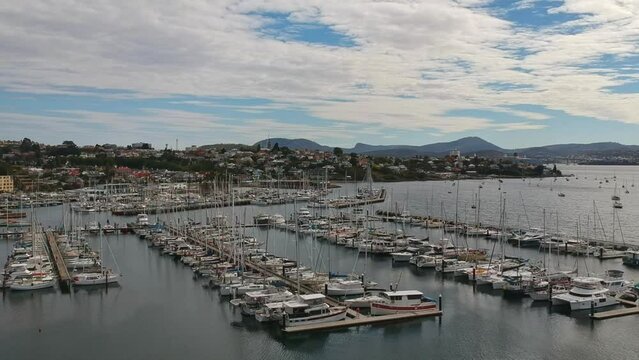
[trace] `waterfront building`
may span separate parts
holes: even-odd
[[[14,191],[14,185],[12,176],[0,176],[0,193],[10,192],[8,193],[10,193]]]

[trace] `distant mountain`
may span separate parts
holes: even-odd
[[[562,157],[578,155],[586,155],[590,154],[594,155],[615,152],[627,152],[639,150],[639,146],[633,145],[626,145],[614,142],[598,142],[600,143],[582,144],[561,144],[512,150],[524,154],[529,157]]]
[[[297,139],[275,138],[268,139],[262,140],[254,144],[254,146],[260,145],[262,148],[266,148],[270,142],[271,147],[277,143],[279,147],[287,147],[291,149],[303,149],[312,150],[327,151],[331,151],[334,149],[332,147],[324,146],[312,141],[305,139]]]
[[[531,158],[544,159],[549,159],[581,155],[603,155],[618,154],[639,153],[639,145],[626,145],[613,142],[603,142],[587,144],[561,144],[515,149],[504,149],[479,137],[465,137],[454,141],[434,143],[420,146],[404,145],[372,145],[358,142],[353,148],[343,148],[344,153],[351,153],[366,154],[374,156],[386,156],[409,157],[418,155],[425,156],[439,156],[447,154],[454,150],[458,150],[463,154],[475,154],[490,157],[498,157],[504,154],[511,154],[516,152]],[[333,147],[325,146],[306,139],[297,139],[275,138],[270,140],[271,146],[278,142],[280,147],[286,146],[292,149],[302,149],[326,151],[332,151]],[[263,140],[258,142],[262,147],[266,147],[269,140]]]
[[[478,137],[468,137],[449,142],[442,142],[420,146],[402,145],[371,145],[362,143],[358,143],[352,148],[345,148],[342,150],[346,153],[368,154],[379,156],[395,156],[406,157],[418,155],[439,155],[446,154],[453,150],[458,150],[464,153],[491,152],[503,152],[506,151],[497,146]],[[324,146],[312,141],[304,139],[295,139],[276,138],[268,140],[264,140],[257,142],[264,148],[270,140],[271,147],[277,142],[280,147],[286,146],[292,149],[304,149],[313,150],[332,151],[333,147]]]
[[[449,152],[453,150],[458,150],[464,154],[488,151],[506,152],[507,151],[479,137],[466,137],[450,142],[443,142],[426,145],[420,147],[420,151],[425,154],[440,154]]]

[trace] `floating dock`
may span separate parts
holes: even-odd
[[[369,316],[358,314],[356,317],[339,321],[324,323],[313,324],[282,328],[283,331],[287,333],[297,333],[317,331],[329,330],[370,325],[408,320],[426,317],[442,316],[443,312],[437,309],[405,313],[393,314],[378,316]]]
[[[633,307],[612,310],[601,312],[596,313],[591,315],[591,318],[597,320],[601,320],[619,317],[631,315],[639,314],[639,309],[638,305]]]
[[[591,318],[597,320],[603,320],[613,318],[626,316],[631,315],[639,314],[639,302],[634,302],[618,298],[615,298],[618,302],[626,307],[621,309],[617,309],[611,310],[595,313],[590,315]]]

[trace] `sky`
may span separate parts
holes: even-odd
[[[81,144],[150,142],[156,147],[200,145],[218,143],[253,143],[268,137],[306,138],[330,146],[352,147],[355,143],[419,145],[477,135],[506,149],[560,143],[611,141],[639,145],[639,4],[639,0],[411,0],[381,1],[353,0],[162,0],[26,1],[0,1],[0,139],[30,139],[52,145],[69,139]]]

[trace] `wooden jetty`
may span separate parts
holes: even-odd
[[[639,306],[631,307],[600,312],[595,313],[590,315],[592,319],[601,320],[613,318],[625,316],[639,314]]]
[[[60,251],[54,233],[50,229],[45,232],[46,239],[54,261],[56,270],[57,270],[59,277],[59,282],[62,288],[70,289],[71,283],[71,279],[63,257]]]
[[[590,318],[597,320],[602,320],[619,317],[631,315],[639,314],[639,302],[634,302],[622,299],[618,297],[616,299],[618,302],[626,307],[621,309],[617,309],[600,312],[590,314]]]
[[[169,213],[193,210],[232,206],[230,201],[219,202],[209,202],[175,205],[177,206],[159,207],[131,208],[132,209],[115,209],[111,211],[112,215],[123,216],[134,216],[142,213],[149,214]],[[250,205],[252,200],[246,199],[239,199],[234,201],[234,205],[237,206]]]
[[[352,327],[371,325],[408,320],[426,317],[440,316],[444,313],[438,309],[432,309],[434,310],[418,311],[407,313],[392,314],[379,316],[370,316],[358,314],[353,318],[338,321],[323,323],[312,324],[290,327],[285,327],[281,329],[287,333],[298,333],[305,332],[329,330]]]

